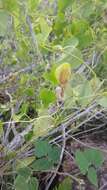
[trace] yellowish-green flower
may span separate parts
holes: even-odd
[[[70,80],[71,76],[71,67],[69,63],[64,63],[60,65],[56,68],[55,73],[56,78],[59,84],[64,87],[68,82]]]

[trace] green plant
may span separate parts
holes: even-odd
[[[32,172],[29,167],[25,167],[27,168],[22,168],[18,170],[18,176],[16,178],[14,183],[15,187],[16,190],[24,190],[22,189],[31,190],[38,190],[38,182],[37,178],[32,176]]]
[[[30,162],[32,163],[28,163],[29,166],[26,165],[25,161],[23,161],[23,164],[19,165],[17,170],[17,174],[18,174],[15,180],[15,186],[16,190],[23,190],[21,189],[26,188],[28,190],[38,190],[38,181],[35,176],[34,178],[33,176],[33,172],[42,172],[46,170],[50,170],[53,169],[56,164],[58,164],[60,156],[60,150],[59,148],[48,143],[48,141],[44,140],[36,140],[35,144],[34,142],[35,152],[35,158]]]
[[[68,190],[72,190],[72,180],[68,177],[66,178],[59,184],[58,189],[57,187],[53,190],[66,190],[64,189]]]
[[[107,30],[106,13],[107,5],[106,0],[87,0],[61,0],[48,0],[48,2],[43,0],[0,0],[0,150],[3,154],[3,160],[0,156],[0,167],[4,176],[6,172],[14,172],[13,162],[16,162],[16,171],[20,168],[25,169],[25,174],[29,173],[27,177],[18,171],[15,182],[16,189],[22,189],[25,182],[25,187],[32,189],[38,187],[37,181],[33,177],[33,171],[38,171],[49,170],[55,167],[58,163],[60,155],[60,150],[55,146],[51,145],[46,141],[38,140],[49,134],[55,128],[67,123],[66,132],[68,136],[68,127],[74,127],[70,122],[76,111],[82,115],[82,112],[89,110],[88,114],[83,115],[82,118],[77,116],[77,121],[75,121],[78,125],[88,116],[99,111],[99,108],[107,109],[107,90],[106,85],[107,63],[107,55],[106,51],[107,47]],[[87,149],[90,159],[86,158],[85,152],[76,152],[76,159],[82,173],[87,175],[88,179],[97,186],[97,181],[96,168],[100,166],[99,161],[94,159],[90,155],[94,154]],[[57,97],[56,90],[62,88],[61,99]],[[58,133],[54,133],[49,139],[55,138],[61,134],[59,129]],[[23,157],[23,154],[28,155],[30,149],[35,150],[31,155]],[[96,152],[96,157],[101,160],[101,155]],[[6,93],[6,96],[2,96],[2,91]],[[83,160],[85,164],[81,164],[79,160]],[[89,107],[95,105],[91,111]],[[62,101],[61,105],[59,104],[58,100]],[[62,73],[62,77],[60,77],[60,73]],[[67,72],[67,77],[64,76]],[[62,68],[65,70],[62,72]]]
[[[102,152],[95,149],[85,149],[84,151],[78,150],[76,151],[75,156],[75,161],[80,170],[83,175],[87,175],[87,177],[91,183],[97,187],[98,187],[97,171],[98,168],[102,166],[103,161],[104,161]]]
[[[41,140],[37,140],[35,144],[34,143],[35,147],[35,153],[36,159],[32,164],[31,166],[34,171],[38,171],[49,170],[53,168],[54,168],[55,165],[58,164],[60,156],[60,149],[57,147],[49,144],[48,141]]]

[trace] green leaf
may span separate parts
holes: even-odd
[[[92,167],[91,166],[88,170],[88,175],[87,176],[90,182],[97,187],[98,187],[98,182],[96,170]]]
[[[19,8],[18,0],[2,0],[3,8],[9,12],[10,13],[12,13],[12,16],[14,12],[15,16],[18,12]]]
[[[39,185],[38,182],[37,178],[33,177],[31,177],[28,183],[28,189],[31,190],[38,190]]]
[[[42,45],[43,45],[43,42],[44,44],[47,40],[50,33],[52,29],[51,25],[50,27],[49,25],[43,17],[41,17],[39,23],[40,23],[41,33],[37,34],[37,39],[39,44]]]
[[[41,158],[37,160],[31,165],[31,168],[35,171],[40,171],[52,169],[53,165],[53,162],[52,161],[47,159],[48,158]]]
[[[48,131],[53,129],[54,125],[53,126],[54,122],[53,124],[53,118],[49,115],[43,115],[45,116],[38,117],[34,123],[33,133],[34,133],[35,138],[41,137],[42,136],[48,133]]]
[[[45,88],[43,89],[41,89],[40,92],[40,98],[42,101],[42,102],[45,107],[49,106],[50,103],[54,103],[56,99],[56,96],[54,92]]]
[[[87,30],[86,31],[86,32],[82,34],[81,34],[78,36],[77,36],[79,40],[79,47],[82,49],[87,47],[90,46],[90,45],[93,41],[93,33],[91,29]]]
[[[66,36],[63,40],[62,45],[65,46],[75,47],[76,48],[78,46],[79,42],[77,38],[73,36],[70,38],[71,37],[67,38],[69,37],[66,38]]]
[[[3,130],[3,123],[4,122],[0,121],[0,136],[2,134]]]
[[[66,109],[70,109],[75,105],[75,101],[76,95],[74,99],[74,96],[73,89],[70,83],[68,83],[65,88],[64,91],[64,106]]]
[[[41,33],[45,36],[43,37],[47,39],[48,36],[51,31],[51,29],[52,29],[46,21],[46,18],[45,20],[42,16],[40,19],[40,21]]]
[[[92,87],[93,91],[98,91],[101,87],[102,83],[98,77],[93,77],[90,82],[90,83]]]
[[[26,178],[20,175],[18,175],[15,180],[14,185],[15,183],[15,190],[24,190],[22,189],[31,190],[38,190],[38,180],[37,179],[33,177],[29,178],[29,181],[28,179],[24,179]]]
[[[17,160],[16,165],[16,169],[18,170],[22,168],[24,168],[31,164],[35,159],[35,157],[33,155],[32,157],[24,158],[21,160]]]
[[[62,11],[69,6],[70,6],[70,5],[72,2],[72,0],[62,0],[64,1],[58,0],[58,5],[59,11]]]
[[[103,96],[98,100],[98,104],[105,108],[107,108],[107,96],[105,96],[107,95]]]
[[[56,67],[52,67],[50,71],[46,71],[48,72],[44,73],[43,77],[46,78],[44,79],[50,81],[53,85],[57,85],[58,84],[57,80],[55,76],[55,73]]]
[[[85,81],[82,85],[79,86],[79,91],[78,89],[79,96],[79,100],[80,104],[84,106],[85,105],[86,105],[91,101],[93,93],[92,86],[91,88],[91,83],[89,81]]]
[[[0,36],[5,36],[7,31],[8,21],[9,20],[9,16],[7,12],[3,11],[0,10]]]
[[[92,164],[97,167],[100,167],[102,164],[104,160],[103,157],[103,153],[102,155],[101,151],[94,149],[87,149],[84,151],[84,155],[90,163],[90,166]]]
[[[82,19],[83,18],[87,18],[87,20],[89,16],[94,13],[95,9],[95,7],[93,3],[92,4],[92,0],[90,0],[85,3],[83,5],[80,11],[79,12],[79,13]]]
[[[81,74],[77,73],[76,73],[74,74],[73,75],[73,76],[70,82],[72,88],[78,87],[79,85],[83,84],[86,79],[85,78],[81,72]]]
[[[83,58],[80,50],[76,48],[72,47],[65,47],[64,51],[61,56],[58,62],[62,63],[65,62],[70,63],[71,64],[71,68],[76,68],[80,66],[83,62]]]
[[[93,35],[94,33],[92,29],[89,25],[87,21],[86,20],[82,20],[83,19],[79,20],[76,20],[72,22],[71,29],[71,33],[78,39],[79,43],[79,47],[81,48],[85,48],[91,44],[93,40],[94,35]]]
[[[24,74],[20,76],[20,83],[21,87],[23,85],[25,85],[29,78],[29,75],[27,74],[22,73]]]
[[[33,87],[29,87],[25,89],[25,93],[26,95],[31,97],[35,95],[35,91]]]
[[[84,152],[83,152],[79,150],[77,150],[75,154],[75,159],[76,163],[78,166],[81,172],[81,173],[85,175],[88,170],[89,164],[89,162],[84,155]]]
[[[54,28],[54,30],[57,36],[61,35],[63,33],[64,27],[66,27],[65,17],[64,13],[60,12],[59,11],[58,16],[55,21]]]
[[[43,140],[37,140],[35,144],[35,156],[39,158],[45,156],[54,163],[58,163],[60,156],[60,149],[58,147],[50,145],[47,141]]]
[[[43,140],[37,140],[35,144],[35,156],[39,157],[38,158],[43,156],[47,156],[48,154],[48,152],[50,152],[52,148],[51,146],[47,141]]]
[[[86,30],[90,28],[89,27],[88,21],[84,20],[74,20],[72,23],[71,27],[71,31],[74,36],[78,38],[80,34],[81,35],[85,33],[84,32],[88,31]]]
[[[28,167],[24,167],[26,168],[21,168],[18,170],[18,174],[23,177],[26,179],[24,180],[27,180],[31,174],[31,169]]]
[[[48,152],[48,157],[54,164],[58,163],[60,158],[60,154],[61,152],[59,148],[55,146],[52,146],[50,150]]]
[[[24,113],[25,115],[28,111],[29,107],[29,103],[28,102],[24,102],[26,103],[23,103],[20,109],[20,111],[21,113],[17,115],[14,116],[14,118],[16,121],[20,120],[23,116]]]
[[[68,177],[69,178],[65,178],[61,183],[58,188],[58,190],[71,190],[71,186],[72,180]]]
[[[30,12],[35,11],[37,7],[41,1],[42,0],[28,0],[28,7]]]
[[[24,177],[19,175],[18,175],[15,180],[14,185],[15,183],[15,190],[23,190],[24,189],[29,190],[28,185]]]

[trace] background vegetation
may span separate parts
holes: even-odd
[[[46,190],[50,189],[57,190],[97,189],[101,190],[107,189],[106,165],[107,161],[106,151],[107,143],[106,135],[107,111],[107,64],[107,4],[106,0],[62,0],[22,0],[0,0],[0,177],[0,182],[1,190],[20,190],[24,189],[29,190]]]

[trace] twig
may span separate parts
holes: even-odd
[[[7,91],[6,90],[6,94],[9,96],[11,105],[11,116],[10,121],[7,127],[6,133],[4,137],[4,143],[5,145],[8,144],[8,137],[11,130],[12,130],[15,137],[17,134],[17,132],[15,128],[15,124],[13,123],[11,123],[11,122],[13,118],[14,112],[14,108],[12,104],[13,102],[11,94]]]
[[[69,177],[78,183],[80,183],[80,179],[77,178],[70,174],[66,172],[61,172],[57,171],[58,176],[59,175],[68,176]],[[55,171],[53,170],[49,171],[51,170],[47,171],[49,170],[44,170],[46,171],[42,171],[45,172],[56,173],[56,169]]]
[[[81,135],[82,135],[83,138],[83,134],[86,133],[94,131],[97,129],[97,130],[102,128],[107,125],[107,123],[104,123],[94,128],[91,128],[87,130],[79,132],[79,133],[73,135],[73,137],[75,137]]]
[[[9,73],[8,75],[1,79],[0,80],[0,84],[2,84],[11,79],[12,77],[17,76],[22,73],[29,72],[30,72],[35,68],[35,64],[33,64],[31,65],[21,69],[18,71],[14,71],[13,73]]]
[[[80,112],[78,114],[71,116],[71,118],[63,124],[64,127],[66,128],[74,123],[74,122],[83,117],[90,113],[95,107],[96,109],[96,106],[98,105],[94,104],[92,105],[86,109],[82,111],[80,109]],[[53,130],[53,133],[52,134],[59,132],[62,130],[62,124],[61,127],[60,125],[57,129]],[[54,143],[52,142],[56,141],[62,137],[62,134],[58,136],[51,140],[50,143]],[[69,130],[71,131],[69,132],[74,131],[74,128]],[[75,130],[78,129],[80,126],[76,127],[75,128]],[[94,116],[93,114],[92,119]]]
[[[32,38],[32,42],[34,46],[35,50],[36,48],[37,55],[41,55],[40,54],[37,41],[36,36],[33,30],[32,24],[29,16],[27,16],[26,19],[26,21],[29,27],[30,33]]]
[[[74,157],[66,150],[64,150],[64,153],[69,156],[73,161],[74,159]],[[61,145],[56,142],[52,143],[54,144],[61,148]]]
[[[66,137],[65,132],[65,128],[63,125],[63,144],[61,153],[60,158],[59,164],[58,165],[55,171],[55,172],[49,182],[45,189],[45,190],[49,190],[50,187],[53,181],[57,174],[61,164],[63,157],[66,144]]]
[[[58,172],[57,170],[57,174],[60,175],[66,176],[69,177],[78,183],[80,183],[80,179],[77,178],[70,174],[66,172]],[[3,174],[5,176],[14,174],[18,173],[15,171],[11,171],[13,172],[7,172]],[[48,173],[46,172],[52,173],[56,173],[56,170],[44,170],[43,173]]]
[[[71,135],[68,136],[70,137],[78,143],[84,146],[85,147],[87,147],[92,149],[101,150],[99,151],[103,152],[107,153],[107,150],[106,150],[102,148],[95,147],[81,141],[75,138]]]
[[[11,150],[15,150],[22,145],[25,141],[24,136],[28,134],[32,129],[32,125],[30,125],[22,132],[17,134],[11,142],[7,145],[7,149]]]
[[[99,190],[103,190],[107,185],[107,183],[105,183],[105,184],[101,186]]]

